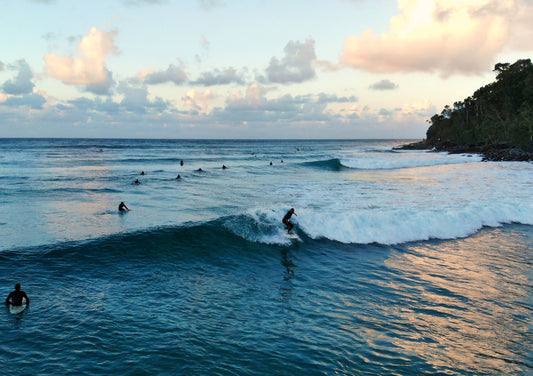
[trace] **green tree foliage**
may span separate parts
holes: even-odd
[[[426,135],[426,144],[433,146],[440,146],[446,144],[483,146],[483,145],[504,144],[519,146],[532,145],[533,141],[533,66],[530,59],[517,60],[514,64],[504,63],[495,64],[496,80],[474,92],[472,96],[453,104],[453,108],[447,105],[440,114],[435,114],[429,121],[430,125]]]

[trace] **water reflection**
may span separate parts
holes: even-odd
[[[531,284],[527,276],[530,272],[524,259],[530,253],[525,242],[521,244],[512,235],[500,229],[491,229],[466,239],[409,246],[401,252],[394,252],[384,263],[395,276],[394,280],[378,282],[401,298],[391,315],[403,322],[403,326],[390,329],[394,345],[436,367],[453,367],[457,365],[474,373],[515,372],[520,370],[520,364],[514,359],[529,358],[523,354],[523,344],[531,343],[532,338],[528,324],[531,317],[531,309],[527,307],[527,301],[531,301]]]
[[[281,250],[281,264],[285,269],[283,273],[283,281],[280,286],[280,290],[281,300],[285,302],[289,302],[292,300],[293,292],[294,288],[292,283],[292,279],[294,275],[294,265],[293,261],[289,257],[289,250],[285,248]]]

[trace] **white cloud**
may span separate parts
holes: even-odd
[[[510,25],[510,35],[509,42],[507,46],[509,50],[522,51],[527,51],[531,52],[533,49],[533,6],[533,1],[528,0],[518,2],[516,14]]]
[[[275,57],[272,58],[269,65],[266,70],[266,74],[268,82],[283,83],[287,83],[294,82],[299,83],[311,79],[315,77],[314,62],[316,60],[314,44],[314,40],[309,39],[304,42],[292,41],[288,42],[284,49],[285,56],[281,60]]]
[[[79,57],[65,56],[59,56],[55,54],[48,54],[43,57],[46,64],[45,73],[49,76],[60,80],[66,84],[73,85],[100,85],[109,86],[112,80],[110,72],[105,67],[105,58],[111,53],[117,53],[117,49],[114,43],[114,38],[118,32],[115,31],[107,32],[92,28],[89,34],[82,38],[78,46],[78,51]]]
[[[205,112],[208,110],[208,104],[209,100],[213,97],[213,93],[211,89],[207,89],[205,92],[201,93],[195,89],[190,89],[192,90],[187,91],[186,95],[181,99],[185,102],[186,106],[193,108],[195,110]]]
[[[438,72],[445,76],[455,73],[476,73],[487,70],[508,41],[510,23],[516,15],[518,0],[428,0],[424,1],[412,0],[398,0],[400,12],[391,18],[389,32],[377,36],[369,28],[359,36],[351,35],[345,40],[344,51],[341,62],[348,66],[372,72],[410,72],[419,71]]]

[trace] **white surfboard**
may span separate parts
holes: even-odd
[[[19,314],[23,312],[26,308],[27,306],[28,305],[24,304],[20,306],[14,306],[10,304],[9,305],[9,310],[11,314]]]
[[[284,234],[290,239],[297,240],[301,240],[297,234],[293,233],[288,233]]]

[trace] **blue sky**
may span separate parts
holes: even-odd
[[[90,2],[66,0],[0,0],[3,17],[0,23],[0,137],[261,138],[423,138],[428,125],[427,120],[444,106],[465,98],[494,79],[493,68],[497,62],[513,62],[520,58],[531,58],[533,50],[533,0],[323,0],[265,1],[197,0],[183,1],[161,0],[94,0]]]

